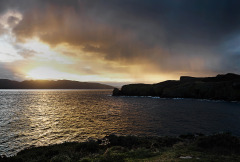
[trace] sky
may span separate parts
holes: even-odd
[[[226,73],[240,73],[240,0],[234,0],[120,0],[0,0],[0,78],[16,80],[43,79],[64,79],[73,80],[122,84],[127,83],[155,83],[166,80],[177,80],[181,76],[213,76]]]

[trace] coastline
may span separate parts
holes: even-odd
[[[236,101],[229,100],[225,100],[209,99],[193,98],[169,98],[165,97],[151,96],[130,96],[124,95],[118,96],[110,95],[108,96],[115,97],[120,97],[135,98],[150,98],[155,99],[170,100],[193,100],[200,101],[215,102],[223,102],[236,103],[240,103],[240,101],[236,100]]]
[[[151,96],[163,98],[181,98],[202,99],[213,100],[236,101],[240,101],[240,75],[230,73],[222,75],[218,75],[215,77],[196,78],[194,77],[184,76],[180,77],[180,80],[170,80],[154,84],[133,84],[125,85],[120,89],[114,88],[112,95],[115,96]]]
[[[10,157],[1,157],[0,160],[4,162],[10,161],[12,162],[19,161],[17,162],[26,161],[83,161],[87,162],[94,161],[183,161],[187,159],[193,161],[240,161],[240,138],[227,133],[221,133],[206,136],[202,134],[191,134],[181,135],[177,137],[159,137],[145,136],[141,137],[133,136],[122,136],[110,135],[98,140],[90,140],[86,142],[79,143],[75,142],[52,145],[26,149],[19,152],[16,156]]]

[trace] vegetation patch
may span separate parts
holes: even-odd
[[[15,156],[11,157],[1,157],[0,161],[7,162],[26,162],[24,161],[33,162],[73,162],[77,161],[82,162],[108,162],[139,161],[189,161],[240,161],[240,139],[228,133],[224,133],[207,136],[200,134],[188,134],[177,137],[148,137],[126,136],[121,136],[111,135],[107,136],[103,139],[97,140],[91,140],[87,142],[80,143],[74,142],[27,149],[20,152]]]

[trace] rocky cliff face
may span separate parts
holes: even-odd
[[[224,75],[217,75],[216,77],[212,77],[198,78],[186,76],[182,76],[179,81],[166,81],[155,84],[135,84],[125,85],[119,90],[114,88],[113,95],[116,96],[122,95],[127,96],[157,96],[165,98],[191,98],[206,99],[223,100],[236,101],[240,101],[240,75],[228,73]]]

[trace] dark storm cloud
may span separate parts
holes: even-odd
[[[239,34],[240,20],[240,1],[236,0],[153,0],[82,0],[37,0],[35,1],[23,0],[19,6],[19,1],[15,0],[5,1],[0,2],[1,10],[8,8],[14,8],[23,12],[23,19],[14,29],[15,34],[22,40],[36,36],[53,46],[64,43],[81,48],[85,52],[95,53],[97,57],[102,57],[107,60],[118,61],[126,63],[135,63],[139,60],[143,60],[164,71],[193,71],[197,70],[207,72],[239,72],[240,68],[238,64],[239,60],[239,55],[235,56],[223,44],[232,39]]]
[[[201,43],[208,44],[223,38],[228,34],[233,32],[239,28],[240,10],[239,12],[240,1],[222,0],[215,1],[201,0],[183,0],[175,1],[163,0],[159,1],[153,0],[145,1],[141,0],[119,1],[114,0],[105,4],[103,1],[97,1],[92,9],[93,15],[98,15],[96,19],[106,21],[104,22],[123,29],[137,30],[139,38],[148,38],[144,40],[149,42],[149,44],[161,42],[166,45],[178,42],[182,42]]]

